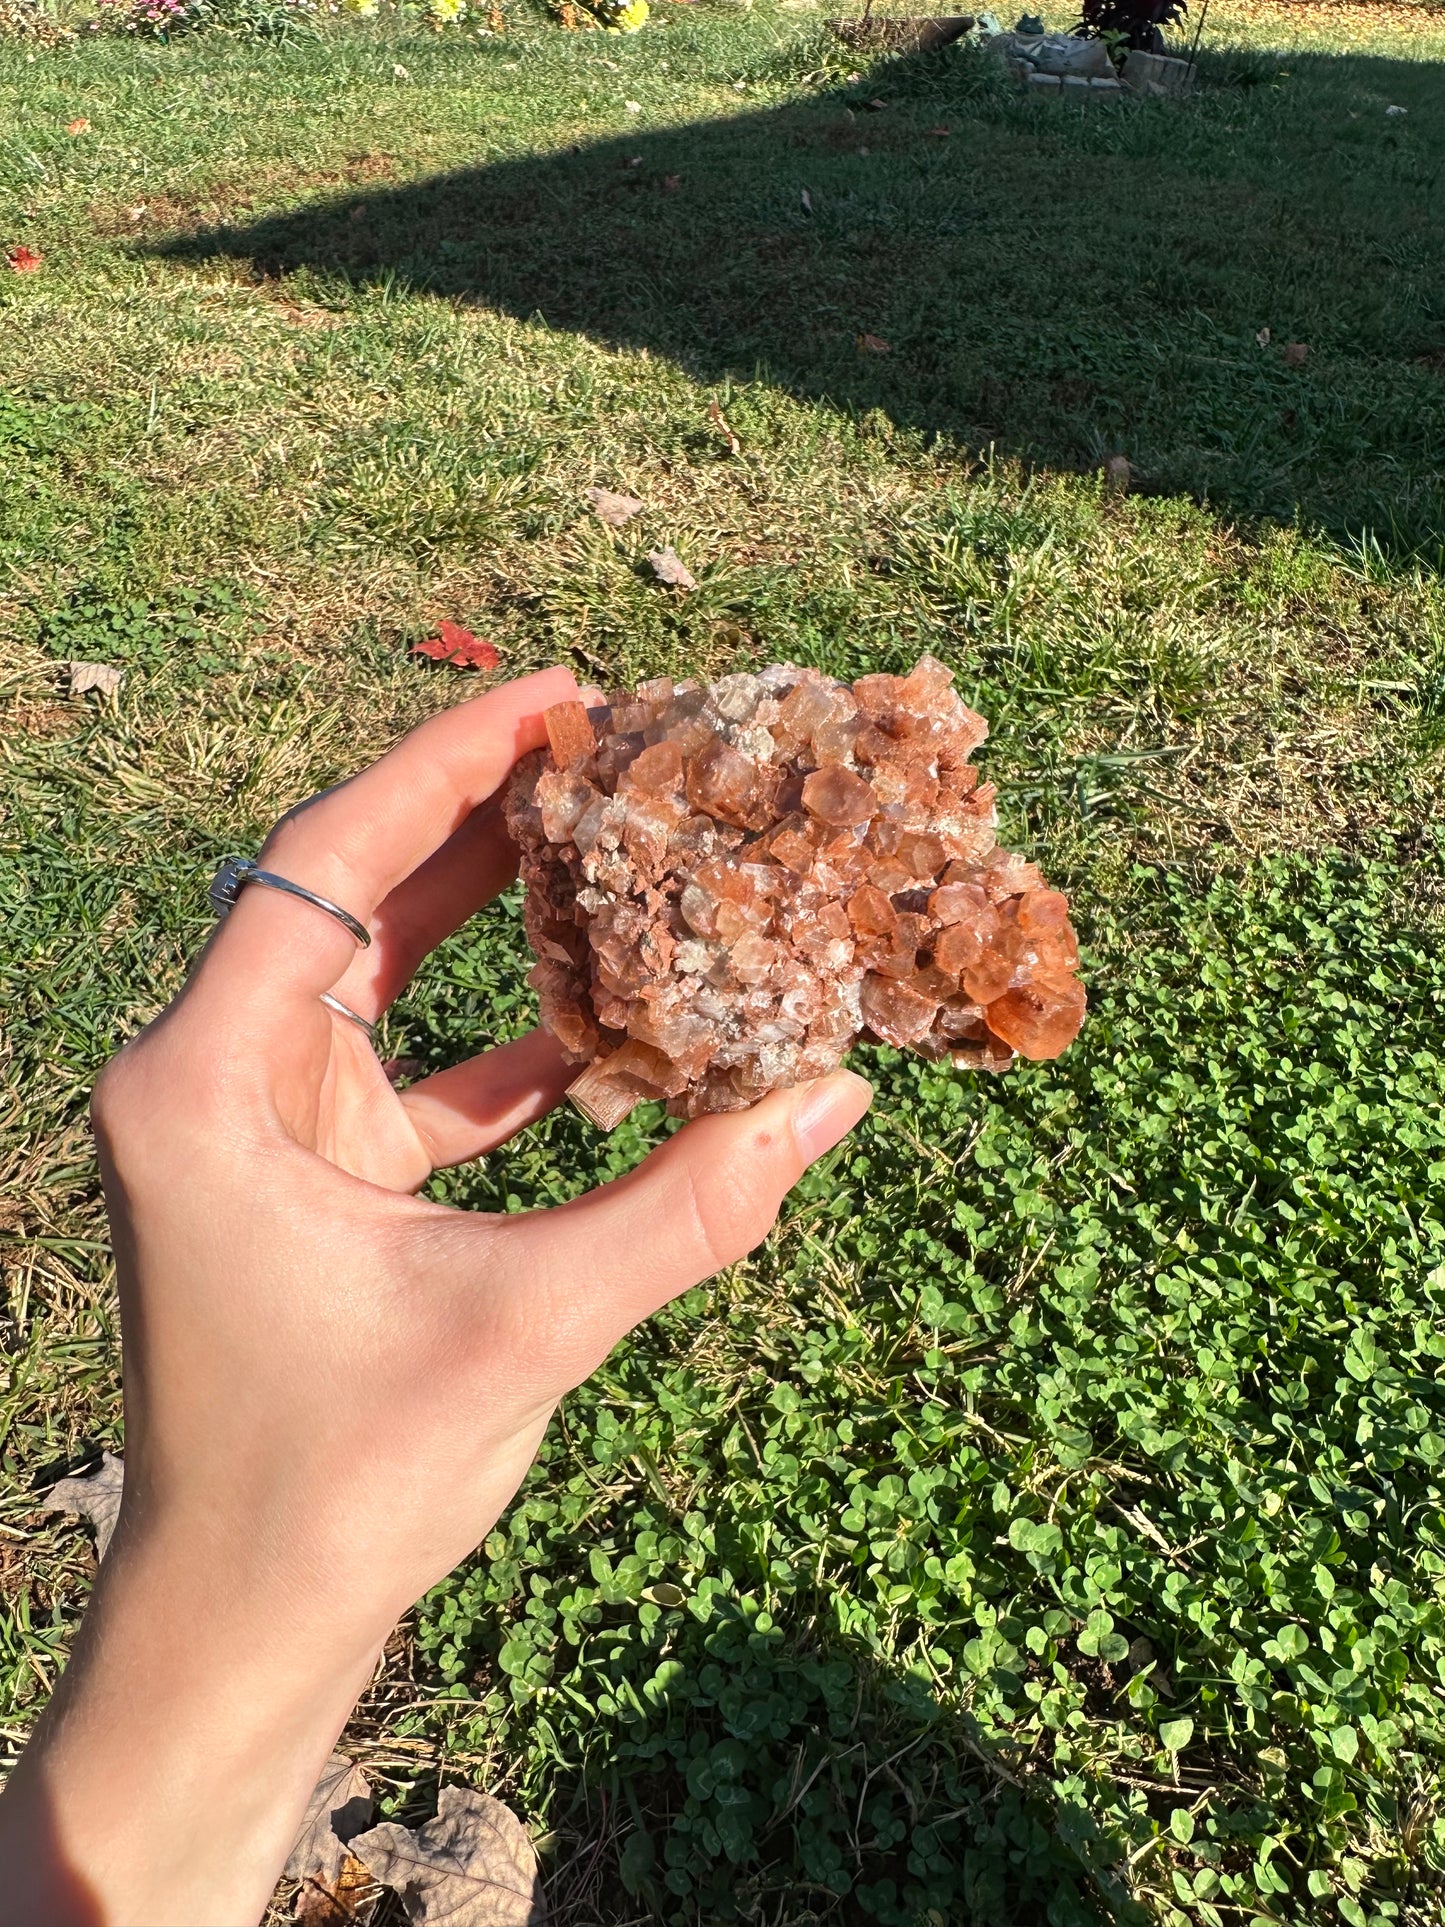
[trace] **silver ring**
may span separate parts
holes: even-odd
[[[339,905],[304,887],[276,874],[259,869],[252,859],[229,857],[220,865],[209,887],[209,900],[218,917],[225,917],[235,905],[241,891],[249,884],[257,884],[280,891],[320,909],[342,925],[361,947],[370,947],[371,934],[362,923]],[[342,1006],[343,1015],[355,1016]],[[355,1017],[355,1021],[365,1024],[365,1020]]]
[[[329,1009],[360,1027],[366,1033],[369,1040],[374,1042],[376,1030],[376,1023],[361,1016],[343,1003],[329,992],[321,992],[318,999]]]

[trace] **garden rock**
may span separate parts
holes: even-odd
[[[1115,79],[1115,72],[1106,48],[1101,41],[1080,39],[1060,33],[1041,36],[1031,53],[1023,54],[1038,71],[1069,77],[1089,79]]]
[[[1129,53],[1124,66],[1122,77],[1124,87],[1134,93],[1148,97],[1177,97],[1191,90],[1195,84],[1195,70],[1191,62],[1177,57],[1161,55],[1135,50]]]
[[[1091,78],[1079,75],[1062,76],[1029,70],[1024,77],[1025,91],[1046,93],[1075,102],[1088,102],[1103,97],[1121,97],[1123,90],[1117,79]]]
[[[1025,35],[1016,31],[991,37],[986,44],[989,51],[1004,59],[1025,84],[1033,73],[1062,78],[1067,75],[1091,79],[1115,80],[1115,72],[1103,41],[1081,39],[1061,33]]]

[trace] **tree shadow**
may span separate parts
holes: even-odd
[[[372,185],[238,224],[180,234],[158,248],[171,259],[230,258],[317,291],[385,283],[544,322],[614,347],[654,351],[707,385],[760,378],[798,395],[1044,465],[1093,470],[1112,452],[1127,454],[1142,489],[1206,498],[1234,516],[1302,523],[1439,566],[1445,487],[1431,444],[1445,370],[1445,316],[1437,295],[1443,236],[1430,201],[1445,168],[1445,124],[1429,107],[1441,70],[1431,63],[1293,56],[1286,81],[1270,59],[1216,59],[1200,97],[1189,104],[1105,102],[1088,109],[1013,94],[989,60],[964,48],[883,62],[860,79],[750,114],[626,135],[389,186]],[[1309,348],[1302,367],[1285,359],[1290,341]],[[1413,111],[1387,118],[1384,101]]]
[[[700,1719],[689,1702],[709,1670],[707,1653],[683,1657],[676,1692],[661,1695],[624,1741],[621,1758],[574,1777],[553,1815],[562,1853],[547,1886],[553,1927],[601,1927],[601,1923],[736,1921],[803,1927],[878,1927],[878,1922],[946,1920],[988,1927],[1148,1927],[1148,1910],[1131,1897],[1122,1841],[1105,1834],[1081,1797],[1063,1797],[1043,1776],[1017,1772],[965,1711],[941,1704],[917,1678],[899,1676],[845,1645],[824,1655],[795,1648],[781,1635],[770,1653],[753,1634],[750,1650],[734,1649],[731,1704]],[[706,1839],[715,1858],[711,1883],[668,1879]],[[1177,1794],[1161,1784],[1160,1820]],[[708,1654],[728,1641],[716,1630]]]
[[[944,1920],[976,1927],[1148,1927],[1149,1910],[1132,1895],[1125,1833],[1101,1826],[1088,1801],[1102,1790],[1083,1769],[1059,1787],[1022,1746],[1011,1747],[927,1681],[883,1662],[859,1642],[771,1624],[751,1600],[716,1597],[704,1625],[685,1619],[665,1636],[645,1635],[660,1666],[626,1711],[599,1709],[598,1726],[608,1737],[579,1762],[554,1751],[545,1879],[550,1927],[693,1927],[697,1921],[773,1927],[863,1927]],[[416,1827],[434,1815],[444,1769],[420,1770],[410,1787],[404,1819]],[[1146,1805],[1162,1827],[1181,1794],[1163,1777]],[[594,1673],[594,1690],[604,1698],[613,1687],[605,1661]]]

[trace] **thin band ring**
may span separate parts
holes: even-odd
[[[339,922],[362,948],[369,947],[372,939],[364,925],[339,905],[279,875],[259,869],[252,859],[231,857],[222,862],[209,887],[209,900],[218,917],[225,918],[234,906],[242,889],[252,883],[277,890],[315,907]],[[351,1009],[329,992],[320,992],[319,999],[327,1008],[361,1028],[373,1043],[377,1025]]]
[[[327,1008],[361,1028],[366,1034],[369,1040],[375,1043],[376,1023],[365,1018],[347,1006],[329,992],[322,991],[319,995],[319,999]]]
[[[370,947],[372,939],[364,924],[343,908],[330,900],[290,880],[259,868],[252,859],[229,857],[222,862],[209,887],[209,900],[218,917],[225,917],[234,906],[242,889],[249,884],[257,884],[280,891],[317,908],[339,922],[362,948]]]

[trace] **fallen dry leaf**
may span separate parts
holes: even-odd
[[[91,131],[91,123],[86,117],[78,117],[67,124],[66,132],[72,136],[79,136]]]
[[[1110,491],[1123,494],[1129,491],[1132,480],[1132,470],[1130,462],[1122,455],[1116,455],[1107,459],[1104,465],[1104,471],[1106,486]]]
[[[375,1881],[363,1863],[350,1853],[343,1855],[341,1868],[334,1883],[312,1878],[303,1884],[296,1897],[295,1918],[300,1927],[351,1927],[371,1914],[371,1902],[377,1898]]]
[[[439,1794],[437,1817],[415,1832],[396,1823],[385,1823],[352,1840],[352,1850],[379,1882],[397,1891],[413,1927],[544,1927],[546,1916],[535,1852],[526,1829],[506,1805],[471,1789],[447,1786]]]
[[[335,1752],[329,1759],[315,1787],[284,1870],[287,1877],[300,1880],[316,1872],[332,1876],[340,1869],[344,1845],[370,1825],[374,1809],[370,1786],[361,1769],[346,1756]]]
[[[665,192],[677,192],[681,185],[681,176],[675,173],[662,176],[662,186]]]
[[[122,1458],[105,1451],[99,1467],[87,1474],[65,1477],[50,1488],[42,1503],[45,1510],[61,1511],[84,1520],[93,1526],[97,1560],[105,1558],[118,1518],[122,1495],[124,1467]]]
[[[11,247],[7,252],[6,261],[11,270],[20,273],[38,272],[42,268],[43,256],[39,252],[22,244]]]
[[[435,661],[482,670],[494,670],[501,661],[500,653],[492,642],[479,638],[461,625],[444,619],[438,623],[438,636],[413,645],[411,653],[419,653]]]
[[[855,339],[860,352],[879,354],[891,353],[891,344],[884,339],[872,333],[860,332]]]
[[[283,318],[289,326],[313,328],[334,326],[335,318],[327,312],[318,310],[305,310],[288,303],[282,310]]]
[[[940,125],[930,129],[930,134],[936,138],[947,138],[951,136],[951,130],[948,126]]]
[[[673,1608],[686,1604],[687,1594],[673,1583],[661,1582],[646,1589],[643,1596],[652,1603],[667,1608]]]
[[[1139,1637],[1130,1643],[1127,1658],[1130,1675],[1146,1672],[1150,1686],[1164,1698],[1172,1700],[1174,1696],[1173,1684],[1163,1661],[1159,1659],[1152,1644],[1147,1638]]]
[[[813,213],[813,206],[811,196],[809,191],[805,186],[801,191],[800,199],[804,211],[810,215]]]
[[[663,549],[650,551],[648,560],[658,581],[685,591],[696,587],[695,579],[679,558],[674,548],[669,545]]]
[[[330,1757],[314,1790],[285,1868],[285,1875],[302,1883],[296,1902],[296,1918],[308,1927],[341,1927],[355,1919],[357,1904],[372,1881],[366,1866],[347,1851],[347,1843],[370,1826],[375,1811],[370,1786],[358,1765],[338,1752]]]
[[[738,455],[742,453],[742,445],[739,438],[727,422],[715,397],[709,400],[709,417],[718,433],[727,446],[731,454]]]
[[[486,18],[488,29],[495,34],[505,33],[506,27],[506,21],[500,7],[493,6],[488,9]]]
[[[611,528],[620,528],[644,508],[644,504],[639,498],[597,487],[590,487],[585,492],[599,520]]]
[[[126,673],[124,669],[114,665],[71,660],[67,665],[70,681],[70,693],[78,695],[94,689],[105,695],[113,695],[120,689]]]
[[[1309,355],[1309,348],[1307,344],[1296,342],[1287,343],[1283,351],[1283,361],[1286,366],[1297,368],[1304,365]]]
[[[1271,337],[1271,329],[1266,325],[1258,331],[1255,338],[1258,345],[1262,348],[1270,346]]]

